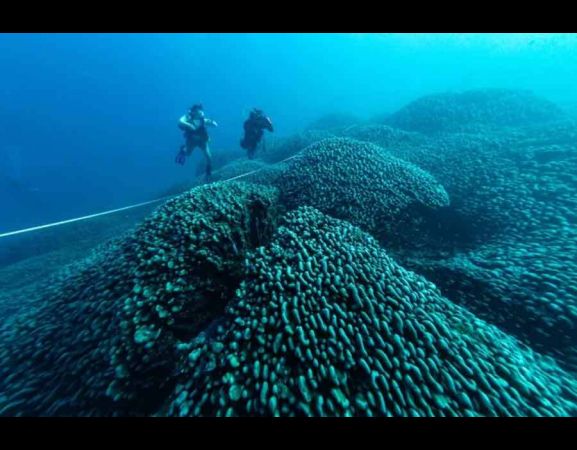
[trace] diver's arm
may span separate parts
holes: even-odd
[[[181,128],[184,127],[189,129],[193,131],[197,129],[190,123],[186,120],[186,115],[185,115],[181,117],[179,121],[179,125]]]
[[[214,127],[218,127],[218,126],[217,122],[211,119],[209,119],[205,118],[204,121],[205,125],[208,126]]]

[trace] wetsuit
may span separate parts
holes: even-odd
[[[253,159],[256,149],[262,138],[264,133],[264,128],[272,132],[273,128],[272,123],[269,118],[262,115],[251,115],[244,123],[244,136],[240,143],[241,147],[247,150],[248,159]]]
[[[187,156],[190,156],[193,150],[197,147],[201,149],[206,161],[206,172],[207,176],[211,176],[212,159],[208,143],[209,139],[207,128],[207,125],[211,126],[215,126],[215,122],[202,116],[192,118],[190,115],[186,115],[179,121],[179,127],[184,131],[185,144],[181,148],[181,153],[185,151]],[[184,121],[194,126],[194,130],[182,123]]]

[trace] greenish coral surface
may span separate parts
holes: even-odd
[[[438,94],[422,97],[411,103],[395,113],[385,121],[395,127],[412,131],[429,132],[452,132],[478,130],[484,127],[515,127],[530,124],[543,123],[561,119],[565,117],[565,113],[553,103],[539,97],[528,91],[501,89],[483,89],[454,93]]]
[[[551,103],[522,91],[484,90],[458,94],[444,94],[419,99],[381,123],[356,122],[350,117],[326,116],[301,134],[269,140],[257,160],[221,160],[210,185],[203,178],[173,189],[172,193],[187,191],[164,203],[134,230],[121,220],[112,220],[109,228],[92,231],[84,225],[39,240],[40,254],[28,259],[14,240],[0,271],[3,283],[0,303],[0,415],[87,416],[576,416],[577,408],[577,125]],[[95,241],[115,237],[99,246]],[[225,181],[246,173],[239,181]]]
[[[435,285],[397,265],[370,236],[350,224],[328,217],[306,206],[285,216],[270,244],[249,254],[246,260],[244,281],[227,307],[223,318],[211,333],[201,334],[186,350],[180,379],[164,412],[169,415],[380,416],[541,416],[574,414],[577,384],[554,363],[540,356],[441,296]]]
[[[443,186],[432,176],[415,165],[404,161],[389,154],[382,148],[372,144],[347,138],[331,138],[312,144],[300,152],[297,157],[286,163],[286,167],[276,183],[288,208],[303,205],[313,206],[323,212],[335,217],[345,219],[379,236],[384,235],[401,220],[401,216],[416,206],[435,209],[449,205],[449,198]]]
[[[272,232],[275,222],[277,193],[275,188],[235,183],[203,186],[169,201],[148,218],[133,234],[78,264],[73,270],[60,274],[41,295],[34,308],[3,323],[0,329],[0,390],[8,400],[0,406],[1,414],[51,415],[55,414],[104,415],[149,413],[164,390],[169,388],[179,340],[198,333],[198,329],[222,312],[226,301],[237,284],[235,270],[247,249],[262,244]]]

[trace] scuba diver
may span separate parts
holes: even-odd
[[[272,122],[269,117],[265,116],[262,110],[254,108],[251,112],[249,118],[244,123],[244,136],[240,143],[241,147],[247,150],[248,159],[254,159],[255,151],[263,136],[264,130],[266,128],[269,132],[273,132],[273,127]]]
[[[191,107],[187,113],[180,118],[178,126],[184,133],[185,143],[180,148],[179,152],[176,157],[176,164],[184,165],[187,156],[190,156],[195,147],[199,147],[203,153],[206,160],[206,175],[209,179],[212,170],[211,155],[208,143],[209,141],[207,126],[218,127],[217,123],[213,120],[206,118],[201,104],[196,104]]]

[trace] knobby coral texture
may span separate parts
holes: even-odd
[[[486,90],[427,96],[378,121],[368,122],[338,113],[321,118],[298,135],[273,141],[256,160],[235,160],[216,169],[211,185],[198,181],[171,191],[185,191],[156,209],[134,229],[92,248],[67,254],[50,252],[2,270],[14,286],[1,294],[3,318],[0,328],[0,415],[167,416],[577,416],[577,124],[553,104],[524,91]],[[19,278],[17,272],[63,260],[70,263],[54,275]]]

